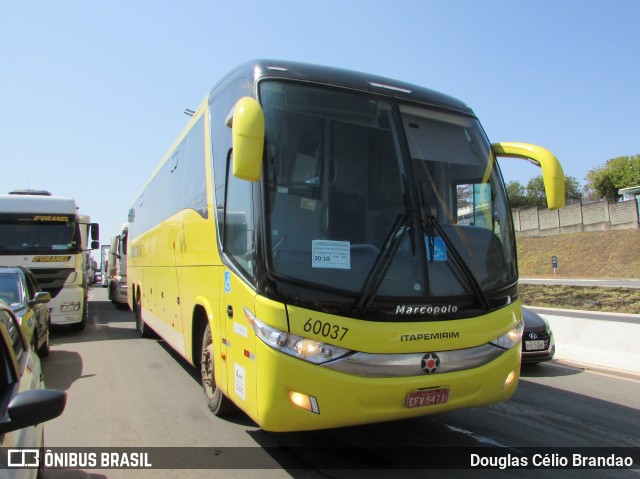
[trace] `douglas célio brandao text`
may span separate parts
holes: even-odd
[[[516,454],[496,455],[494,456],[482,455],[475,453],[470,453],[470,464],[471,468],[507,469],[511,468],[601,468],[605,469],[612,468],[630,468],[634,466],[634,461],[633,457],[611,453],[600,455],[596,455],[582,454],[578,452],[570,453],[537,453],[521,455]]]

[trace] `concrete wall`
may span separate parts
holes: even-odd
[[[636,374],[640,374],[640,315],[618,315],[613,314],[591,313],[595,317],[587,319],[574,317],[558,309],[558,314],[539,314],[549,322],[556,344],[555,359],[574,361],[585,365]],[[614,316],[619,316],[619,320],[611,320]],[[600,314],[602,319],[596,318]]]
[[[638,202],[631,200],[612,204],[605,201],[591,204],[573,204],[559,210],[538,209],[536,208],[512,211],[514,226],[518,234],[525,236],[546,236],[587,231],[600,231],[614,229],[626,229],[639,228],[639,219]]]

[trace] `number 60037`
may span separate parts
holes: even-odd
[[[341,341],[345,336],[349,330],[348,328],[327,322],[324,322],[320,320],[314,320],[310,318],[304,323],[304,332],[313,332],[313,334]]]

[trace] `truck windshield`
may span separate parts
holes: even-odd
[[[438,302],[459,298],[487,309],[496,295],[515,283],[517,278],[512,225],[501,176],[485,135],[476,118],[422,106],[398,104],[386,98],[291,83],[268,81],[261,84],[260,93],[266,121],[268,186],[266,228],[270,270],[275,277],[329,291],[339,291],[353,298],[354,307],[365,308],[374,301]]]
[[[0,254],[51,254],[76,253],[80,251],[79,234],[76,221],[72,216],[62,215],[43,216],[37,215],[28,215],[0,214]]]

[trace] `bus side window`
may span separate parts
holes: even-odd
[[[253,205],[253,189],[254,183],[236,178],[233,174],[231,166],[232,155],[229,155],[227,174],[226,196],[224,222],[224,239],[223,248],[253,279],[255,262],[255,235]]]

